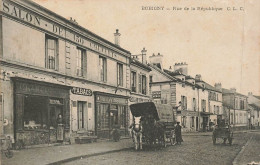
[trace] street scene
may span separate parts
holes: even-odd
[[[104,0],[95,1],[87,0],[1,0],[0,5],[0,139],[1,149],[0,164],[8,165],[61,164],[196,164],[225,164],[229,165],[260,164],[260,94],[259,63],[260,23],[259,19],[260,1],[256,0],[246,1],[242,0],[230,1],[196,1],[192,2],[185,0],[174,1],[154,0],[112,0],[108,2]]]

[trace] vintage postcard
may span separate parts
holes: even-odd
[[[1,149],[0,164],[6,165],[35,164],[140,164],[144,165],[157,164],[199,164],[224,164],[231,165],[260,164],[260,14],[260,0],[254,0],[0,0],[0,127]]]

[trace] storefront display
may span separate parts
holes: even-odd
[[[95,96],[96,112],[96,132],[98,137],[109,138],[111,138],[111,131],[115,128],[119,129],[121,137],[122,136],[127,136],[128,132],[127,130],[128,126],[128,120],[129,114],[127,106],[128,104],[128,97],[98,92],[94,92]]]
[[[15,138],[23,141],[25,145],[31,145],[49,143],[54,143],[58,141],[63,141],[64,135],[66,131],[69,131],[70,124],[69,121],[70,117],[69,102],[69,88],[67,87],[56,85],[39,82],[23,79],[14,79],[15,95]],[[59,123],[57,119],[60,114],[62,116]],[[58,129],[61,124],[63,129]]]

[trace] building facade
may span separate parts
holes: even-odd
[[[249,119],[251,129],[258,128],[260,128],[260,96],[253,95],[252,91],[251,93],[250,91],[248,94],[248,106],[250,110],[250,121]]]
[[[234,129],[248,129],[249,127],[249,113],[248,105],[247,96],[243,95],[244,94],[237,93],[235,88],[228,89],[222,88],[223,99],[224,113],[227,114],[229,121],[229,122]]]
[[[222,90],[221,83],[216,83],[214,87],[209,84],[206,83],[205,85],[207,90],[208,90],[208,97],[209,103],[208,101],[209,107],[209,112],[211,113],[210,117],[210,121],[209,126],[211,130],[212,130],[215,125],[219,124],[219,120],[228,118],[223,114],[222,96]]]
[[[199,131],[203,130],[205,131],[208,129],[210,112],[209,114],[208,96],[208,92],[205,87],[205,82],[201,80],[201,76],[194,78],[188,75],[188,68],[186,63],[176,63],[174,66],[174,71],[171,67],[169,70],[163,69],[162,62],[163,55],[159,54],[150,56],[150,65],[152,70],[150,73],[150,77],[153,79],[150,83],[150,89],[153,100],[155,102],[163,104],[170,104],[173,108],[175,112],[176,120],[180,122],[184,131]]]
[[[140,55],[132,55],[132,57],[130,60],[130,67],[131,73],[130,80],[131,90],[130,94],[129,105],[136,103],[145,102],[150,102],[151,100],[149,92],[149,73],[151,70],[146,61],[146,54],[147,50],[144,49],[146,48],[143,48]],[[130,119],[129,123],[132,123],[132,115],[130,115]]]
[[[3,123],[1,133],[12,137],[13,141],[23,140],[26,145],[31,145],[56,142],[57,130],[57,115],[61,114],[65,130],[64,137],[66,139],[70,138],[72,134],[77,134],[78,131],[84,131],[92,135],[96,135],[99,137],[109,138],[112,130],[115,126],[119,127],[121,135],[127,135],[127,125],[129,116],[128,111],[128,101],[130,93],[130,52],[120,47],[119,42],[120,32],[114,33],[116,44],[112,43],[80,26],[74,21],[66,19],[33,2],[24,0],[1,0],[0,30],[1,48],[0,46],[1,70],[1,120]]]

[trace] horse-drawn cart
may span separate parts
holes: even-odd
[[[175,142],[175,134],[174,130],[175,126],[174,127],[175,121],[174,112],[173,108],[169,105],[161,104],[156,104],[152,102],[146,102],[144,103],[138,103],[130,105],[130,109],[132,114],[134,118],[134,121],[131,127],[132,129],[133,136],[135,143],[135,147],[137,151],[138,148],[142,149],[142,142],[144,142],[149,145],[155,144],[159,144],[165,147],[167,146],[167,142],[174,146]]]
[[[230,126],[231,125],[225,124],[225,121],[221,121],[221,124],[218,125],[213,132],[212,138],[214,146],[216,143],[217,138],[221,138],[223,139],[223,143],[225,144],[227,139],[229,143],[229,145],[232,145],[233,136],[233,132]]]

